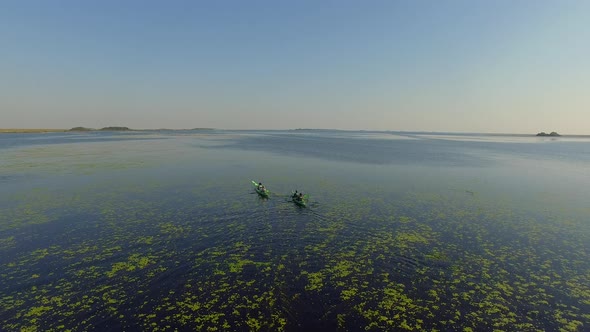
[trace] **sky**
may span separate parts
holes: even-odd
[[[590,134],[590,0],[504,0],[482,1],[462,0],[310,1],[133,1],[55,1],[1,0],[0,5],[0,128],[54,128],[122,126],[138,129],[174,128],[265,129],[323,128],[331,129],[500,133],[531,133],[556,131],[563,134]]]

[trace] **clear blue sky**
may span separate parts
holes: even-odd
[[[0,1],[0,128],[52,128],[122,126],[137,128],[183,128],[206,127],[237,129],[332,128],[343,129],[534,133],[547,130],[573,134],[590,134],[590,1],[499,0],[489,1],[427,1],[423,0],[347,1],[38,1]]]

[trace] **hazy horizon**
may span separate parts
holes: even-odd
[[[103,127],[89,127],[77,126],[70,128],[55,127],[53,128],[0,128],[0,132],[12,133],[11,130],[19,131],[20,130],[28,130],[31,132],[48,130],[49,131],[69,131],[72,129],[81,127],[85,129],[89,129],[93,131],[100,131],[105,128],[114,127],[126,127],[131,131],[157,131],[161,130],[180,131],[205,130],[232,131],[332,131],[355,132],[396,133],[420,134],[461,135],[488,135],[492,136],[496,135],[503,136],[535,136],[539,133],[543,132],[548,134],[553,131],[538,131],[534,133],[512,132],[481,132],[459,131],[439,131],[417,130],[390,130],[386,129],[380,130],[354,129],[324,128],[287,128],[283,129],[267,128],[234,129],[228,128],[197,127],[175,128],[167,128],[163,127],[157,128],[138,128],[122,125],[110,126]],[[558,131],[559,136],[576,137],[590,137],[590,134],[570,133],[559,133]],[[555,136],[547,136],[547,138],[555,138]]]
[[[0,4],[0,39],[3,44],[3,56],[0,60],[0,128],[56,128],[125,126],[134,129],[189,129],[196,128],[286,130],[295,128],[383,131],[534,134],[543,131],[571,135],[590,135],[590,95],[586,92],[590,82],[590,22],[587,18],[590,3],[579,1],[499,1],[489,2],[450,1],[446,2],[377,1],[371,2],[340,1],[284,3],[265,1],[209,3],[176,1],[168,2],[142,1],[86,3],[80,2],[7,1]]]

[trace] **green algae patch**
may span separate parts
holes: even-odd
[[[9,237],[1,238],[0,239],[0,252],[4,250],[6,250],[14,248],[16,245],[16,241],[14,236],[7,236]]]
[[[302,274],[307,277],[308,282],[304,289],[307,291],[317,291],[322,289],[324,284],[323,282],[325,277],[323,276],[322,272],[317,272],[309,273],[303,270]]]
[[[106,272],[107,276],[112,278],[120,271],[125,271],[130,272],[134,271],[138,269],[143,269],[149,265],[154,263],[153,258],[147,257],[143,257],[138,254],[134,254],[128,257],[127,261],[123,262],[118,262],[113,264],[111,270]]]
[[[36,316],[40,316],[44,314],[44,313],[53,309],[52,307],[46,306],[36,306],[38,307],[33,307],[23,316],[27,317]]]

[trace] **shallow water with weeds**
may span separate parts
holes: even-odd
[[[190,131],[178,132],[0,134],[0,331],[194,330],[295,331],[301,330],[490,331],[581,331],[590,329],[590,138],[556,140],[515,136],[455,135],[321,131]],[[308,208],[297,207],[287,196],[294,189],[310,194]],[[262,181],[271,192],[270,199],[258,197],[250,180]]]

